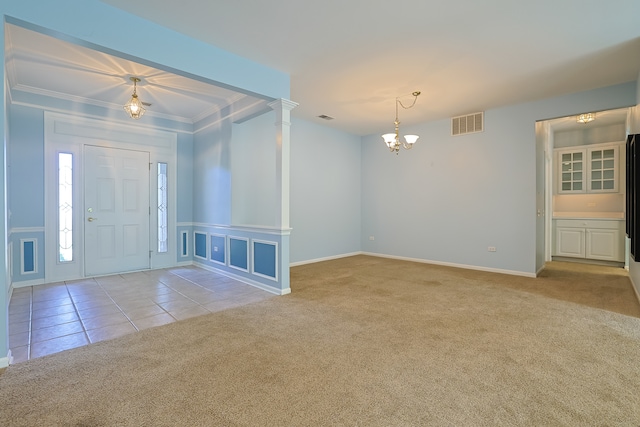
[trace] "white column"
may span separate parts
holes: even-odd
[[[289,219],[290,197],[290,111],[299,104],[285,99],[279,99],[268,104],[276,113],[276,168],[276,226],[283,230],[287,230],[290,228]]]

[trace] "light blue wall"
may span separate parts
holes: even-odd
[[[363,137],[362,157],[362,249],[366,252],[526,274],[536,274],[536,156],[535,121],[574,114],[581,111],[610,109],[634,105],[636,88],[633,83],[485,111],[485,132],[454,137],[450,136],[450,119],[404,128],[404,132],[420,134],[420,139],[412,151],[403,151],[397,156],[386,151],[379,135]],[[498,252],[487,252],[487,246],[495,246]]]
[[[233,126],[233,142],[231,146],[232,196],[232,224],[239,225],[275,226],[276,222],[275,214],[276,202],[276,140],[275,112],[272,111],[246,122]]]
[[[9,222],[11,228],[18,227],[44,227],[44,110],[13,105],[10,109],[9,118],[10,116],[11,130],[9,137],[10,155],[7,160],[8,164],[8,181],[10,185],[8,189],[9,196],[8,201],[11,216]]]
[[[179,133],[177,143],[177,167],[178,171],[177,176],[177,223],[191,222],[193,217],[193,163],[194,159],[193,154],[194,143],[192,134],[187,134]]]
[[[193,223],[229,225],[231,221],[231,170],[230,159],[231,125],[227,122],[223,122],[220,127],[210,127],[194,135],[193,192],[194,196],[193,205]]]
[[[290,243],[290,262],[295,263],[332,257],[361,251],[361,204],[360,200],[361,184],[361,137],[315,124],[295,117],[292,121],[291,133],[290,223],[292,228]]]

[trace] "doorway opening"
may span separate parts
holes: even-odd
[[[628,254],[625,233],[625,142],[628,131],[628,107],[614,110],[595,112],[595,120],[587,123],[580,123],[576,115],[543,121],[546,137],[546,183],[545,260],[566,261],[617,266],[622,267],[628,265]]]

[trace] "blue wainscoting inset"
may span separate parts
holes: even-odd
[[[226,239],[224,235],[220,235],[212,234],[210,237],[210,244],[211,250],[210,252],[211,256],[211,260],[218,263],[225,264],[226,262],[226,254],[225,247]]]
[[[204,233],[194,232],[194,257],[200,258],[207,259],[207,235]]]
[[[229,245],[230,259],[229,264],[230,266],[241,270],[248,271],[248,239],[233,237],[229,237]]]
[[[269,242],[256,240],[253,240],[253,273],[277,280],[277,244],[273,242]]]
[[[21,251],[21,274],[36,273],[36,239],[20,239]]]
[[[181,256],[184,257],[188,256],[188,233],[184,230],[181,234]]]

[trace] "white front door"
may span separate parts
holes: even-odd
[[[91,276],[146,269],[150,268],[150,244],[149,163],[150,157],[148,152],[92,146],[85,145],[84,160],[84,232],[85,276]]]

